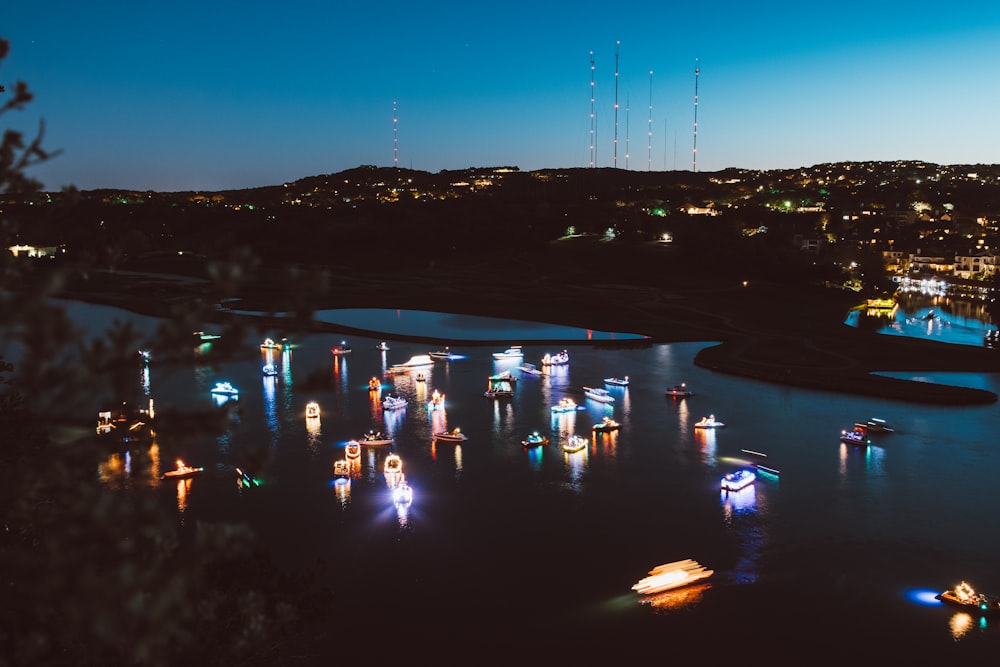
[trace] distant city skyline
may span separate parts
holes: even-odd
[[[20,4],[6,8],[0,36],[10,42],[10,55],[0,66],[0,85],[25,80],[36,99],[23,111],[3,115],[4,125],[34,137],[41,119],[47,127],[43,147],[63,154],[29,172],[52,191],[65,186],[165,191],[234,189],[272,185],[364,165],[397,166],[431,171],[512,165],[524,170],[597,166],[643,171],[692,170],[695,110],[695,71],[698,67],[697,170],[798,168],[826,162],[904,159],[953,165],[1000,162],[1000,137],[995,118],[1000,102],[1000,8],[988,2],[924,8],[896,1],[874,4],[850,0],[835,7],[792,3],[638,8],[627,13],[593,2],[548,6],[517,2],[490,9],[450,3],[422,6],[400,3],[341,7],[322,2],[197,4],[182,0],[165,7],[114,1],[86,7],[73,3]]]

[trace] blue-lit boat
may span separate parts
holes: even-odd
[[[548,437],[542,435],[536,431],[527,436],[522,442],[522,444],[525,448],[548,445],[550,441]]]
[[[629,377],[627,375],[621,378],[615,377],[604,378],[604,384],[612,386],[629,386]]]
[[[756,475],[750,470],[742,469],[726,475],[721,479],[721,489],[727,491],[738,491],[752,484],[756,479]]]
[[[225,396],[231,398],[238,398],[239,392],[229,381],[222,381],[221,382],[217,382],[211,391],[211,394],[218,396]]]

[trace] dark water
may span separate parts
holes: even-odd
[[[385,367],[436,348],[391,340],[387,354],[375,349],[378,339],[351,338],[352,353],[336,359],[329,350],[341,337],[310,334],[276,357],[280,375],[262,379],[260,340],[248,341],[245,359],[170,376],[151,366],[149,386],[158,406],[208,406],[213,383],[230,379],[242,392],[228,432],[217,438],[202,438],[179,451],[145,450],[108,460],[100,472],[111,486],[159,494],[187,527],[199,519],[246,520],[278,561],[293,568],[323,561],[339,607],[319,647],[333,658],[349,656],[486,660],[490,656],[632,661],[683,659],[690,664],[731,664],[728,650],[785,665],[849,657],[864,664],[991,656],[1000,649],[1000,624],[918,602],[966,578],[982,590],[1000,592],[1000,510],[997,505],[999,407],[938,407],[794,389],[723,375],[694,366],[691,359],[704,344],[683,343],[617,350],[582,344],[568,346],[571,363],[542,377],[523,375],[511,400],[485,399],[487,375],[518,364],[493,362],[493,348],[452,346],[467,358],[433,364],[422,384],[411,374],[384,377]],[[704,585],[641,601],[629,587],[656,564],[690,557],[716,572]],[[333,461],[344,456],[343,443],[374,427],[393,434],[393,447],[366,448],[350,484],[334,483]],[[719,478],[750,460],[744,449],[765,453],[779,476],[762,475],[753,487],[729,496],[719,491]],[[839,443],[840,430],[869,417],[884,417],[896,430],[863,449]],[[390,450],[399,454],[415,499],[405,511],[394,506],[381,464]],[[565,455],[558,445],[570,432],[585,434],[607,413],[623,424],[619,433],[595,437],[585,452]],[[410,402],[403,413],[385,414],[366,387],[372,375]],[[601,386],[603,377],[630,375],[630,387],[616,388],[613,408],[584,398],[582,386]],[[160,483],[158,476],[176,456],[209,470],[187,483]],[[458,426],[470,438],[460,445],[433,442],[431,432]],[[249,467],[264,481],[259,488],[239,489],[232,467]],[[554,419],[549,407],[567,395],[587,409]],[[519,442],[534,429],[553,436],[550,446],[526,451]],[[1000,391],[1000,378],[985,374],[947,379]],[[525,360],[534,363],[567,345],[525,345]],[[693,423],[712,412],[727,428],[696,433]],[[684,381],[695,394],[685,399],[666,398],[665,388]],[[445,411],[429,411],[425,403],[434,388],[447,395]],[[303,412],[309,400],[321,405],[319,426],[308,426]]]

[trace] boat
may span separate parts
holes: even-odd
[[[450,351],[450,348],[447,347],[443,350],[429,352],[428,356],[434,360],[449,360],[453,357]]]
[[[274,376],[278,375],[278,370],[275,364],[266,364],[262,366],[262,374],[265,376]]]
[[[702,566],[696,561],[689,559],[662,564],[650,570],[647,575],[632,586],[632,590],[643,595],[650,595],[685,586],[710,577],[715,572]]]
[[[589,440],[577,434],[572,434],[563,445],[562,447],[565,452],[572,453],[578,452],[584,450],[589,443]]]
[[[527,436],[522,442],[523,447],[532,447],[548,445],[550,441],[548,437],[541,435],[537,430]]]
[[[604,383],[608,385],[615,386],[629,386],[629,376],[626,375],[622,378],[614,377],[604,378]]]
[[[224,381],[222,382],[217,382],[211,391],[211,394],[218,396],[226,396],[232,398],[238,398],[239,392],[230,382]]]
[[[376,446],[387,445],[391,445],[393,441],[391,437],[384,436],[381,432],[373,430],[368,430],[362,437],[360,441],[361,444]]]
[[[382,402],[383,409],[388,410],[392,410],[406,408],[407,402],[403,397],[389,395],[384,398]]]
[[[945,591],[934,597],[939,600],[962,608],[971,613],[977,613],[981,615],[1000,615],[1000,596],[978,592],[969,584],[964,581],[953,588]]]
[[[394,504],[398,506],[407,506],[411,504],[413,496],[412,489],[406,481],[402,481],[394,487],[393,486],[392,495]]]
[[[884,419],[876,418],[871,418],[866,423],[867,430],[870,432],[889,433],[894,432],[893,428],[889,427]]]
[[[493,353],[493,358],[498,360],[511,359],[523,359],[523,351],[521,346],[512,346],[504,351]]]
[[[681,383],[668,388],[665,392],[666,396],[682,397],[686,397],[691,396],[691,392],[687,388],[685,383]]]
[[[465,441],[469,438],[456,427],[450,431],[437,432],[433,435],[436,440],[450,442],[460,442]]]
[[[751,470],[742,469],[726,475],[721,480],[721,489],[728,491],[738,491],[752,484],[756,480],[756,476]]]
[[[609,416],[604,416],[602,421],[593,425],[592,430],[596,432],[609,432],[618,430],[620,428],[620,424]]]
[[[194,331],[193,334],[195,338],[198,345],[220,339],[222,335],[212,334],[202,331]]]
[[[381,341],[375,348],[381,351],[388,351],[391,349],[386,341]]]
[[[176,468],[173,470],[164,472],[161,477],[161,479],[167,479],[174,478],[181,479],[191,477],[200,474],[204,471],[204,467],[194,467],[186,465],[181,459],[177,459],[176,464]]]
[[[237,467],[235,468],[238,484],[242,487],[260,486],[260,481],[241,468]]]
[[[351,440],[346,443],[345,448],[345,456],[349,459],[355,459],[360,457],[361,451],[361,446],[359,442],[355,440]]]
[[[342,341],[340,345],[335,346],[331,349],[331,353],[336,356],[340,356],[345,355],[351,352],[351,347],[346,344],[346,341]]]
[[[556,404],[551,407],[551,412],[556,413],[572,412],[581,409],[572,398],[564,397]]]
[[[489,389],[484,392],[484,396],[488,398],[508,398],[513,397],[514,393],[511,389]]]
[[[615,402],[615,398],[606,390],[602,388],[583,387],[585,396],[592,400],[610,404]]]
[[[334,474],[337,479],[346,479],[350,477],[350,463],[345,459],[339,459],[334,462]]]
[[[432,396],[428,404],[428,409],[431,410],[443,409],[444,407],[445,395],[441,393],[435,389],[432,394]]]
[[[316,418],[320,418],[320,407],[318,403],[314,401],[307,403],[305,410],[305,415],[307,419]]]
[[[516,382],[516,378],[511,375],[509,371],[505,371],[488,377],[488,387],[483,396],[491,398],[507,398],[513,396]]]
[[[274,340],[270,338],[266,338],[260,347],[263,349],[281,350],[283,347],[283,345],[274,341]]]
[[[401,473],[402,469],[402,460],[396,453],[390,453],[386,458],[384,464],[384,472],[387,474],[394,474]]]
[[[377,391],[381,389],[381,384],[380,380],[376,377],[372,377],[368,383],[368,387],[370,391]]]
[[[854,429],[841,431],[840,441],[847,444],[862,445],[866,445],[870,444],[867,426],[863,424],[855,424]]]
[[[402,364],[397,364],[396,367],[407,368],[426,366],[433,365],[433,359],[427,354],[417,355],[411,356],[411,358]]]
[[[725,424],[715,419],[714,415],[709,415],[708,417],[704,417],[694,424],[694,428],[699,429],[721,428],[726,426]]]
[[[517,368],[525,373],[533,375],[541,375],[542,371],[537,368],[534,364],[528,363],[524,363]]]
[[[542,366],[552,366],[565,365],[569,364],[569,357],[567,349],[554,355],[546,353],[541,360]]]

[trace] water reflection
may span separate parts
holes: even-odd
[[[276,401],[276,392],[277,380],[276,376],[270,376],[266,375],[262,377],[262,388],[264,407],[265,422],[270,435],[270,443],[271,447],[275,447],[278,443],[280,438],[281,432],[280,424],[277,416]]]
[[[320,439],[322,435],[322,426],[320,416],[306,417],[307,446],[311,454],[315,457],[320,453]]]
[[[577,493],[583,493],[583,476],[587,467],[588,459],[588,453],[586,449],[575,452],[562,452],[568,475],[567,487]]]
[[[336,497],[339,502],[342,509],[347,509],[350,502],[351,494],[351,479],[340,478],[334,481],[334,488]]]
[[[188,505],[188,496],[191,488],[192,480],[190,477],[185,479],[179,479],[176,484],[177,509],[178,509],[182,525],[184,522],[184,514]]]
[[[847,481],[852,464],[861,461],[867,477],[882,477],[885,473],[884,467],[885,449],[873,444],[865,446],[851,445],[841,442],[839,452],[839,463],[838,470],[841,481]]]
[[[652,607],[657,613],[672,612],[697,604],[703,599],[704,595],[711,587],[710,583],[700,583],[655,594],[639,597],[639,603]]]
[[[716,437],[716,429],[710,428],[694,429],[694,440],[699,448],[701,458],[701,462],[714,468],[717,462],[716,457],[717,446]]]

